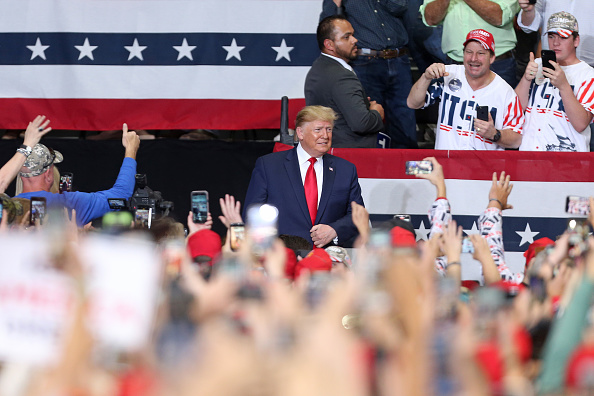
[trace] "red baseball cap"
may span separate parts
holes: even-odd
[[[463,45],[466,46],[469,41],[477,41],[484,47],[482,48],[490,50],[495,54],[495,44],[493,35],[489,32],[483,29],[476,29],[469,32]]]
[[[191,234],[187,241],[187,248],[193,260],[200,256],[205,256],[211,259],[208,261],[212,264],[212,260],[216,259],[221,252],[222,248],[221,243],[221,239],[219,235],[213,231],[208,229],[204,229]]]
[[[330,256],[324,249],[318,248],[314,248],[308,255],[307,257],[297,262],[295,269],[295,279],[299,278],[299,277],[304,270],[308,270],[311,272],[324,271],[329,272],[332,268],[332,260]]]

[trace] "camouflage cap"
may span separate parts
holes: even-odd
[[[549,18],[547,25],[547,29],[546,33],[556,33],[563,37],[569,37],[573,32],[578,33],[578,23],[576,17],[569,13],[564,11],[563,11],[552,14]]]
[[[351,260],[346,249],[342,247],[338,246],[328,246],[325,250],[331,258],[333,263],[342,262],[347,268],[351,268]]]
[[[23,166],[29,170],[28,172],[20,172],[20,176],[23,177],[28,178],[37,176],[47,171],[52,164],[62,163],[63,157],[61,153],[45,146],[45,145],[38,143],[33,148],[31,153],[28,157]]]

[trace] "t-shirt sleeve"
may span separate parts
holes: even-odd
[[[525,120],[521,105],[518,97],[514,92],[511,96],[506,106],[503,123],[502,129],[510,129],[518,134],[522,134],[522,128]]]
[[[577,92],[576,96],[578,100],[587,111],[594,114],[594,78],[585,81],[580,87]]]

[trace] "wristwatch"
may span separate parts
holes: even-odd
[[[32,153],[32,147],[23,144],[19,146],[16,151],[22,154],[26,157],[27,157]]]
[[[496,132],[492,139],[490,139],[494,142],[496,142],[500,140],[501,136],[501,132],[500,130],[496,130]]]

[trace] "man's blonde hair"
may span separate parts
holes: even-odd
[[[307,106],[300,110],[297,115],[295,123],[296,127],[302,127],[306,123],[316,121],[325,121],[334,124],[334,122],[337,118],[336,112],[332,109],[328,107],[315,105],[317,106]]]

